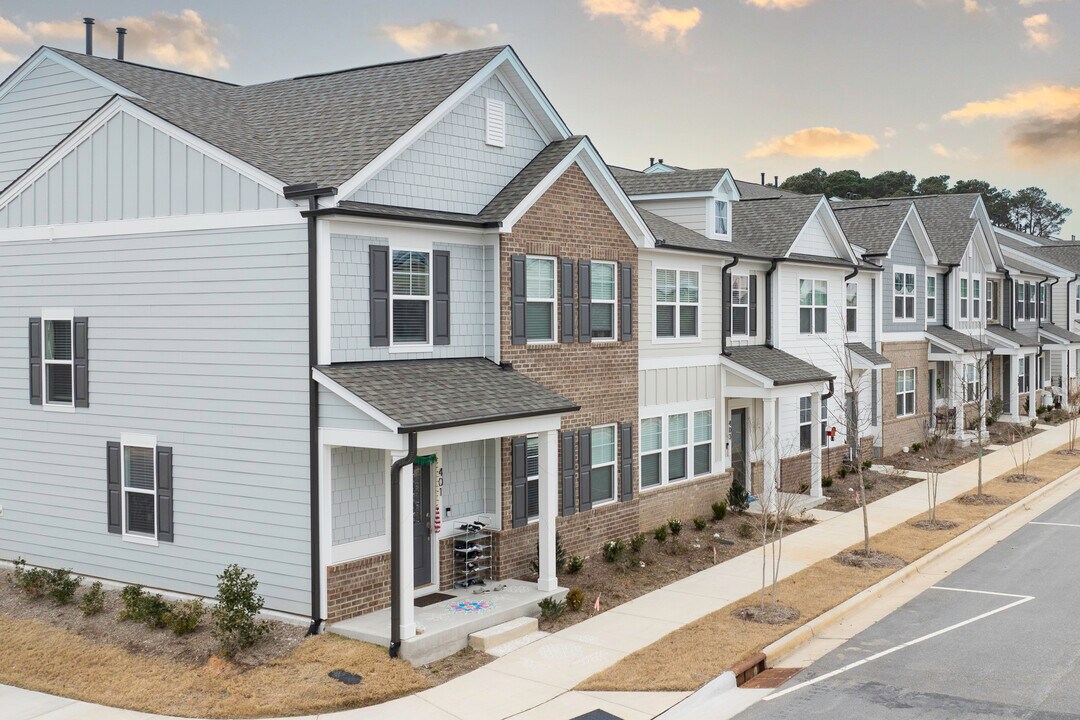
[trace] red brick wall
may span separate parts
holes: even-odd
[[[924,442],[926,438],[925,428],[930,414],[928,379],[929,363],[927,358],[929,345],[926,341],[883,343],[881,352],[892,361],[892,367],[881,371],[882,391],[882,453],[886,456],[894,454],[917,442]],[[916,410],[915,415],[896,418],[896,369],[916,368]]]
[[[391,568],[389,553],[327,567],[327,586],[328,622],[335,622],[388,607],[391,599],[390,584]]]

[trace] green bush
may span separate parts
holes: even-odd
[[[1002,397],[995,394],[988,404],[986,410],[987,414],[986,421],[988,425],[996,423],[1000,417],[1004,409],[1004,405]]]
[[[576,574],[583,569],[585,562],[585,558],[575,555],[570,557],[567,563],[567,572],[570,574]]]
[[[570,610],[577,611],[581,609],[585,601],[585,596],[581,588],[575,587],[569,590],[566,596],[566,603]]]
[[[722,521],[726,515],[728,507],[727,501],[721,501],[712,504],[711,508],[712,512],[713,520],[717,522]]]
[[[705,530],[708,524],[704,517],[700,516],[693,518],[693,523],[697,531],[701,531]]]
[[[662,525],[654,530],[653,535],[654,539],[659,543],[662,544],[667,540],[668,534],[668,529],[667,525]]]
[[[541,612],[541,616],[544,620],[553,621],[561,617],[565,612],[567,605],[566,601],[561,601],[555,600],[552,596],[541,600],[538,604]]]
[[[644,533],[638,533],[631,538],[630,543],[630,548],[633,553],[637,554],[643,549],[646,543],[646,537]]]
[[[909,449],[911,453],[915,453],[920,451],[923,447],[921,443],[917,442],[912,444]]]
[[[847,475],[849,473],[849,469],[845,466],[841,465],[837,470],[837,474],[840,479],[844,479]]]
[[[604,559],[609,563],[614,563],[621,559],[626,550],[626,544],[622,539],[616,538],[605,543],[602,549]]]
[[[681,532],[683,525],[682,521],[676,518],[672,518],[668,520],[667,524],[672,536],[677,537]]]
[[[13,580],[16,586],[28,595],[35,598],[43,597],[49,591],[49,571],[42,568],[33,568],[29,570],[25,569],[26,563],[23,558],[18,558],[14,563]]]
[[[120,596],[123,607],[118,615],[119,620],[146,624],[154,628],[162,628],[166,626],[165,617],[171,609],[170,603],[159,594],[148,594],[141,585],[125,586],[121,591]]]
[[[99,614],[104,610],[104,604],[106,596],[102,583],[96,580],[85,593],[80,604],[80,610],[83,615],[87,617]]]
[[[822,479],[822,486],[825,488],[830,488],[833,484],[833,480],[831,476],[827,476]]]
[[[865,471],[870,470],[873,464],[873,461],[869,459],[862,461],[862,469]]]
[[[82,576],[73,576],[70,569],[55,569],[48,572],[48,586],[47,595],[55,605],[60,606],[70,603],[82,581]]]
[[[733,481],[729,487],[727,498],[727,508],[736,514],[740,514],[746,511],[749,506],[749,494],[746,488],[740,483]]]
[[[170,604],[169,609],[163,616],[164,625],[177,636],[185,635],[195,631],[198,627],[205,613],[205,607],[202,601],[198,599],[186,601],[177,601]]]
[[[221,655],[226,656],[234,655],[238,650],[251,646],[270,630],[269,624],[258,620],[257,617],[264,604],[263,598],[257,594],[258,583],[255,577],[236,564],[230,564],[218,578],[218,592],[216,598],[217,602],[211,613],[214,624],[213,635]]]
[[[753,539],[757,534],[757,528],[749,522],[742,522],[737,531],[740,538],[745,539]]]

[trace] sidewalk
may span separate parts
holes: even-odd
[[[689,693],[574,692],[578,683],[675,630],[760,589],[761,561],[758,551],[747,553],[666,586],[521,648],[474,671],[439,686],[385,704],[318,716],[334,720],[379,720],[421,718],[432,720],[568,719],[600,708],[625,720],[648,720],[686,697]],[[780,575],[785,578],[862,540],[862,512],[857,510],[830,518],[785,539]],[[82,720],[86,718],[120,718],[124,720],[144,720],[160,716],[116,710],[8,687],[0,686],[0,707],[5,708],[4,720]],[[877,534],[926,511],[925,480],[875,502],[870,507],[870,533]],[[977,459],[940,475],[938,500],[942,503],[973,488],[977,481]],[[1068,427],[1063,425],[1036,435],[1032,441],[1032,458],[1047,453],[1068,441]],[[989,453],[983,458],[984,481],[1013,469],[1014,463],[1008,448]]]

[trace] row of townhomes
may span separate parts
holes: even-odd
[[[180,594],[212,597],[221,567],[234,561],[255,573],[269,610],[387,644],[414,659],[452,651],[465,642],[417,625],[415,598],[464,588],[477,576],[505,586],[507,612],[535,611],[535,600],[560,591],[555,548],[587,556],[608,540],[651,529],[673,515],[702,515],[737,482],[768,505],[780,490],[820,499],[822,477],[845,460],[892,454],[936,431],[968,440],[981,430],[974,407],[1000,397],[1004,421],[1023,422],[1075,385],[1080,347],[1080,255],[1071,245],[994,228],[978,194],[837,202],[733,178],[725,168],[686,169],[655,160],[641,170],[608,166],[588,136],[573,134],[511,47],[497,47],[244,86],[43,46],[0,86],[0,557]]]

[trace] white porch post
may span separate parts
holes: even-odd
[[[772,512],[776,506],[776,500],[777,482],[779,473],[777,443],[777,434],[779,430],[777,422],[777,400],[773,397],[763,398],[763,443],[764,447],[763,466],[762,508],[767,512]]]
[[[1037,418],[1036,408],[1041,389],[1038,356],[1031,353],[1030,371],[1027,375],[1027,381],[1029,386],[1028,399],[1028,417],[1029,421]]]
[[[400,515],[397,557],[392,557],[391,561],[397,563],[399,572],[400,639],[404,640],[415,636],[414,593],[413,504],[413,464],[401,467],[399,487]],[[403,451],[391,451],[392,463],[408,455]]]
[[[1019,379],[1020,365],[1024,359],[1022,355],[1016,355],[1011,358],[1010,367],[1010,376],[1009,380],[1011,397],[1010,400],[1010,420],[1016,422],[1020,422],[1019,387]]]
[[[815,498],[822,497],[821,452],[821,391],[811,393],[811,414],[810,463],[810,496]]]
[[[558,487],[557,434],[554,430],[538,433],[539,511],[539,567],[537,587],[541,592],[554,592],[558,586],[556,571],[556,524],[558,497]]]
[[[965,378],[965,367],[963,363],[953,363],[949,366],[954,376],[950,384],[950,388],[953,398],[953,406],[955,410],[954,429],[954,434],[958,437],[963,437],[965,429],[964,414]],[[959,367],[959,373],[956,371]]]
[[[725,393],[726,385],[726,373],[724,367],[718,366],[718,375],[717,391],[718,399],[718,410],[717,419],[714,425],[714,432],[716,436],[717,460],[720,472],[727,470],[729,464],[727,444],[728,440],[728,431],[727,406]]]

